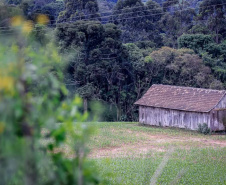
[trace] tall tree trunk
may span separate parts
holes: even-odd
[[[83,100],[84,112],[85,114],[88,110],[88,102],[87,98],[83,98]]]
[[[116,105],[117,113],[117,121],[120,121],[121,113],[120,107]]]
[[[112,111],[112,103],[110,103],[110,108],[109,109],[111,113]]]
[[[215,30],[216,36],[216,43],[219,44],[219,30],[216,25],[216,32]]]

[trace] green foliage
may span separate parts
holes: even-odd
[[[67,91],[63,83],[63,68],[64,64],[57,52],[51,44],[44,48],[37,45],[31,45],[30,36],[24,38],[21,34],[17,34],[19,42],[9,42],[5,45],[0,44],[0,142],[0,164],[1,184],[16,184],[20,185],[25,184],[29,185],[33,184],[37,185],[52,184],[70,185],[75,184],[99,184],[100,180],[96,171],[93,163],[88,162],[86,158],[88,151],[86,145],[87,140],[93,132],[93,127],[82,124],[87,118],[88,114],[84,114],[80,113],[81,99],[76,96],[73,101],[65,99],[67,95]],[[27,24],[21,23],[22,28]]]
[[[127,44],[125,45],[128,53],[128,60],[131,65],[131,73],[132,83],[134,90],[132,90],[136,93],[132,94],[131,92],[131,97],[133,101],[141,97],[142,93],[148,88],[149,88],[152,78],[152,76],[149,71],[151,66],[149,63],[145,62],[145,60],[142,54],[140,49],[134,44]]]
[[[0,26],[6,28],[4,29],[3,29],[4,31],[2,31],[2,30],[1,28],[0,31],[1,34],[1,31],[4,33],[5,30],[6,31],[7,31],[7,28],[9,31],[10,25],[10,21],[8,20],[14,16],[18,15],[22,15],[22,10],[17,7],[11,6],[7,6],[3,4],[0,3]]]
[[[211,31],[207,28],[209,27],[207,27],[203,24],[199,23],[201,24],[196,24],[192,26],[192,28],[188,30],[187,34],[200,34],[211,35]]]
[[[184,49],[177,50],[166,47],[164,47],[156,51],[152,52],[150,56],[152,59],[153,73],[156,77],[159,83],[186,86],[198,87],[209,88],[214,86],[217,87],[220,82],[215,79],[211,72],[210,68],[204,65],[202,59],[198,56],[193,53],[192,54],[192,50]],[[217,88],[223,89],[222,84]]]
[[[22,15],[23,13],[23,16],[30,20],[35,21],[39,13],[40,14],[46,14],[49,18],[51,22],[49,22],[50,24],[48,25],[54,25],[60,12],[64,10],[64,4],[63,0],[62,1],[52,0],[44,0],[46,1],[40,0],[5,0],[5,6],[7,7],[8,11],[11,9],[18,9],[22,12],[20,14]],[[15,14],[18,15],[20,15],[19,14]]]
[[[226,55],[226,45],[223,41],[221,44],[216,44],[213,40],[211,35],[195,34],[190,34],[188,35],[183,35],[178,39],[178,43],[180,48],[188,48],[192,49],[198,54],[200,54],[205,62],[205,64],[209,66],[213,72],[213,73],[217,78],[219,80],[224,83],[226,78],[225,53]]]
[[[46,30],[47,28],[43,25],[36,24],[34,27],[34,29],[32,31],[32,36],[35,38],[36,42],[37,44],[38,42],[41,46],[45,46],[50,42],[50,38],[47,36],[47,32]],[[50,30],[49,30],[50,32],[52,31]]]
[[[88,19],[94,20],[98,20],[99,14],[98,12],[99,10],[98,4],[96,0],[80,0],[82,1],[76,0],[66,0],[64,1],[65,5],[65,10],[60,13],[58,17],[58,22],[74,21],[81,20],[85,19],[86,20],[90,20]]]
[[[23,1],[21,0],[3,0],[4,3],[7,4],[17,5],[21,3]]]
[[[202,124],[199,124],[198,127],[198,132],[202,133],[202,134],[206,135],[211,133],[211,131],[206,123]]]
[[[100,44],[103,39],[103,34],[104,30],[103,25],[99,24],[101,23],[97,21],[75,21],[77,22],[69,23],[64,23],[58,24],[56,32],[56,38],[59,44],[60,49],[63,50],[69,50],[69,51],[74,48],[76,49],[80,47],[82,49],[86,52],[84,55],[94,49],[96,45]],[[87,58],[90,56],[86,56]]]
[[[159,21],[161,18],[162,9],[161,8],[157,3],[150,0],[145,5],[139,0],[127,0],[123,1],[118,1],[113,11],[113,14],[112,19],[117,26],[122,30],[122,42],[124,43],[128,43],[142,41],[152,41],[152,44],[153,42],[155,46],[161,46],[162,44],[161,35],[157,34],[160,29],[159,26]]]
[[[55,2],[48,3],[43,5],[38,9],[35,11],[43,14],[47,14],[48,15],[50,20],[52,21],[51,24],[54,24],[54,21],[56,21],[60,12],[64,10],[64,2],[62,1],[53,1]]]
[[[104,108],[104,110],[101,116],[101,120],[104,121],[113,122],[117,121],[117,112],[116,107],[110,104],[109,106],[108,103],[103,103],[105,104],[102,104]]]
[[[70,52],[72,48],[79,54],[72,56],[69,60],[72,67],[70,71],[71,81],[76,81],[76,90],[84,99],[84,104],[88,100],[96,98],[108,103],[117,108],[117,120],[121,118],[122,111],[121,107],[128,103],[126,101],[126,94],[129,90],[130,79],[125,79],[130,77],[129,70],[131,65],[126,59],[127,54],[123,46],[120,41],[120,32],[114,24],[101,25],[100,23],[92,21],[78,21],[72,24],[60,24],[56,32],[60,47],[63,53]],[[131,99],[129,104],[132,104],[133,99]],[[122,112],[127,112],[127,109]]]
[[[213,40],[211,35],[197,34],[185,34],[178,38],[178,44],[179,48],[187,48],[192,49],[197,53],[199,53],[203,51],[206,51],[206,47],[207,49],[208,45],[213,44]]]
[[[164,45],[167,46],[175,48],[177,47],[177,40],[182,34],[187,33],[190,28],[192,27],[193,23],[192,24],[193,19],[196,15],[196,13],[194,9],[190,8],[192,5],[192,1],[182,1],[176,0],[178,1],[173,1],[167,0],[163,5],[163,9],[165,12],[160,21],[162,31],[161,34],[163,38]]]
[[[139,41],[134,44],[136,44],[138,48],[142,49],[146,49],[153,48],[155,47],[155,43],[151,41]]]
[[[225,13],[226,13],[225,6],[222,2],[221,0],[203,0],[203,1],[200,5],[198,20],[200,20],[205,21],[207,26],[211,31],[213,36],[214,36],[215,40],[216,43],[220,43],[220,41],[226,37],[226,30],[224,26],[226,22]]]
[[[152,58],[150,56],[146,56],[148,57],[145,57],[145,62],[148,63],[152,62]]]

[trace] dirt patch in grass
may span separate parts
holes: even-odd
[[[218,140],[220,141],[216,140],[208,139],[192,138],[189,138],[190,142],[191,141],[197,142],[206,146],[221,147],[226,147],[226,141],[222,141]]]
[[[137,157],[141,157],[144,155],[151,155],[151,153],[161,152],[165,152],[167,150],[163,147],[159,147],[148,145],[141,145],[143,146],[135,145],[124,145],[126,146],[114,147],[98,149],[93,150],[90,155],[91,158],[103,158],[110,157],[108,158],[123,157],[132,157],[130,156]]]
[[[204,146],[209,146],[222,147],[226,147],[226,141],[217,140],[209,138],[208,139],[204,138],[190,137],[177,136],[161,135],[152,135],[145,133],[141,133],[145,138],[149,138],[150,142],[152,141],[158,143],[170,143],[172,144],[176,142],[185,142],[183,143],[196,142],[198,144],[202,144]]]
[[[215,148],[220,147],[226,147],[226,141],[219,140],[208,138],[207,138],[200,136],[200,138],[196,136],[195,137],[187,136],[175,136],[164,134],[154,134],[129,130],[124,130],[124,134],[134,135],[133,136],[138,139],[136,143],[123,143],[118,146],[112,146],[104,148],[94,148],[91,153],[90,156],[92,158],[97,158],[108,157],[112,158],[117,157],[140,156],[149,154],[154,153],[164,152],[170,148],[170,147],[175,146],[178,148],[186,149],[190,149],[195,147],[198,148],[204,148],[211,147]],[[111,131],[117,133],[115,132],[122,131],[123,130],[112,129]],[[140,141],[139,138],[143,138]],[[112,140],[112,143],[114,143],[114,140]]]

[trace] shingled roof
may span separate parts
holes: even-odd
[[[182,87],[178,86],[162,85],[155,85],[154,83],[144,95],[142,98],[135,102],[136,105],[148,106],[152,107],[165,108],[170,109],[187,111],[202,112],[208,112],[215,108],[216,106],[224,96],[226,93],[226,91],[222,90],[201,89],[201,88]]]

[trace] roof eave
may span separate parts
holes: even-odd
[[[180,111],[193,112],[206,113],[208,113],[213,109],[206,111],[190,110],[182,109],[169,108],[157,106],[152,106],[141,104],[136,104],[136,105],[148,107],[157,108],[167,109]]]

